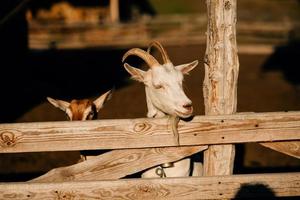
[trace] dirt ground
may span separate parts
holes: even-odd
[[[9,97],[21,103],[27,101],[28,105],[15,110],[15,114],[10,117],[16,122],[49,121],[66,120],[63,112],[55,108],[46,101],[46,96],[68,100],[72,98],[90,97],[94,98],[115,85],[115,91],[111,99],[100,112],[99,118],[104,119],[129,118],[136,118],[145,117],[147,112],[143,85],[129,79],[119,60],[126,50],[109,50],[110,60],[105,58],[108,51],[94,49],[87,52],[71,52],[67,51],[57,52],[33,52],[28,62],[27,69],[22,74],[26,76],[27,81],[18,81],[25,87],[17,94]],[[288,76],[286,70],[296,70],[290,66],[278,66],[281,55],[284,59],[292,59],[290,53],[277,55],[277,51],[272,54],[239,54],[240,70],[238,86],[238,112],[262,112],[281,111],[300,110],[300,92],[298,82]],[[68,165],[76,162],[79,156],[78,152],[45,152],[43,153],[9,154],[0,154],[0,176],[2,181],[9,180],[25,180],[47,171],[55,167]],[[300,161],[260,146],[256,144],[248,144],[246,145],[237,145],[236,173],[254,172],[272,169],[273,171],[296,170],[300,168]],[[196,115],[204,115],[202,85],[204,73],[203,60],[206,45],[176,45],[174,46],[165,46],[174,64],[180,64],[198,59],[200,63],[195,70],[186,77],[184,82],[187,95],[193,102]],[[140,66],[140,61],[132,59],[128,61],[136,66]],[[28,176],[20,177],[15,173],[28,174]],[[293,62],[292,66],[298,66],[299,62]],[[277,62],[272,62],[276,53]],[[293,55],[297,57],[298,52],[293,51]],[[283,62],[287,65],[292,63]]]

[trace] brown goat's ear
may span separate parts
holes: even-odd
[[[54,106],[60,109],[65,112],[66,112],[66,110],[70,105],[70,103],[66,101],[61,100],[57,100],[50,97],[47,97],[47,100]]]
[[[129,74],[131,74],[132,79],[136,80],[140,82],[144,82],[145,71],[141,70],[131,66],[127,63],[126,64],[125,62],[124,67]]]
[[[99,112],[99,110],[103,107],[104,103],[110,99],[112,95],[112,91],[114,90],[111,90],[107,91],[107,92],[103,94],[95,100],[93,102],[96,107],[96,111]]]
[[[190,63],[179,65],[175,67],[176,69],[180,71],[184,74],[189,74],[189,72],[195,68],[198,64],[198,60],[196,60]]]

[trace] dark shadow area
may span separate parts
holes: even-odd
[[[1,76],[0,81],[1,101],[0,103],[6,106],[2,106],[1,110],[0,121],[3,122],[10,121],[14,118],[12,112],[18,108],[14,108],[22,103],[16,98],[16,94],[20,92],[20,84],[23,85],[23,83],[19,82],[19,78],[23,76],[18,70],[19,68],[24,69],[24,65],[26,58],[28,54],[28,26],[25,17],[25,11],[21,10],[10,17],[6,18],[17,5],[19,5],[19,1],[14,1],[7,0],[1,1],[0,12],[1,25],[0,26],[0,48],[1,52],[0,56]]]
[[[235,199],[242,199],[240,198],[247,199],[257,199],[258,197],[262,197],[265,199],[275,199],[275,195],[273,191],[266,185],[260,184],[243,184],[235,196],[234,200]]]
[[[245,156],[245,144],[235,144],[235,154],[234,165],[234,169],[233,174],[243,174],[245,170],[244,162]]]
[[[128,77],[128,74],[122,66],[121,58],[126,50],[112,50],[90,49],[82,50],[60,50],[38,51],[28,51],[27,56],[20,60],[15,60],[11,56],[11,62],[6,62],[1,64],[3,70],[2,77],[0,82],[1,86],[2,97],[0,103],[7,106],[2,108],[0,122],[11,122],[26,111],[38,104],[44,101],[47,96],[63,99],[82,98],[99,95],[113,87],[117,89],[125,84]]]
[[[45,172],[40,173],[36,172],[38,173],[18,173],[6,174],[8,173],[4,174],[0,174],[0,182],[23,182],[28,181],[35,178],[40,176],[44,174]]]
[[[291,199],[297,199],[300,197],[276,197],[274,192],[273,192],[271,188],[270,189],[267,185],[261,184],[243,184],[235,196],[234,199],[259,199],[263,198],[264,200],[283,199],[287,200]]]
[[[287,166],[271,166],[265,167],[267,166],[262,166],[258,162],[258,166],[250,166],[246,164],[246,144],[235,144],[235,149],[236,147],[235,154],[234,167],[233,174],[249,174],[268,173],[280,173],[295,172],[299,172],[300,169],[299,166]],[[286,157],[287,155],[282,154]],[[270,150],[270,154],[272,150]]]
[[[279,46],[275,49],[274,53],[270,55],[270,56],[263,65],[262,72],[266,72],[270,71],[279,70],[283,75],[286,81],[287,81],[294,86],[300,90],[300,67],[299,69],[300,62],[299,57],[300,59],[300,27],[295,27],[289,34],[289,40],[287,44],[285,45]]]
[[[240,169],[236,169],[237,171],[236,175],[237,174],[249,174],[266,173],[280,173],[295,172],[299,172],[299,167],[287,166],[283,166],[285,167],[244,167]]]

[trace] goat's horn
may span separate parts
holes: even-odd
[[[150,43],[148,48],[147,51],[150,55],[150,53],[152,46],[157,48],[161,54],[163,59],[164,64],[168,63],[172,63],[171,62],[169,58],[167,53],[163,47],[160,42],[156,41],[154,41]]]
[[[125,53],[122,59],[122,62],[124,62],[127,57],[131,55],[135,55],[143,59],[149,66],[151,69],[153,66],[157,66],[160,65],[156,59],[151,55],[149,54],[145,51],[141,49],[137,48],[132,48],[134,49],[131,49]]]

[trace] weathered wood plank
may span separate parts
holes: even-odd
[[[30,181],[31,182],[54,182],[88,180],[95,180],[118,179],[138,172],[163,163],[177,161],[181,159],[192,155],[203,150],[207,149],[207,146],[195,146],[193,147],[170,147],[160,148],[140,149],[118,150],[114,150],[92,158],[80,163],[66,167],[56,168],[41,176]]]
[[[239,69],[239,64],[236,37],[236,25],[237,17],[236,13],[237,7],[237,0],[218,1],[212,0],[206,0],[208,21],[207,30],[207,44],[204,62],[205,70],[205,76],[203,84],[203,89],[205,109],[205,114],[209,115],[232,114],[236,112],[237,104],[237,84]],[[232,174],[233,170],[235,153],[235,146],[231,144],[225,145],[211,145],[204,153],[204,175],[227,175]]]
[[[105,149],[136,148],[152,147],[175,146],[173,139],[170,122],[168,118],[155,119],[143,118],[137,119],[121,119],[72,122],[42,122],[22,123],[0,124],[0,153],[27,152],[52,151],[82,150]],[[197,116],[192,120],[187,122],[180,121],[178,127],[181,145],[198,145],[239,143],[252,142],[291,141],[300,140],[300,112],[272,112],[270,113],[254,113],[212,116]]]
[[[255,198],[262,197],[269,197],[300,196],[300,173],[279,173],[277,174],[260,174],[244,175],[222,176],[200,177],[178,178],[150,179],[129,179],[98,181],[86,181],[55,183],[0,183],[0,199],[4,200],[11,199],[25,200],[26,199],[38,200],[57,199],[122,199],[143,199],[185,200],[198,199],[219,199],[239,197]]]
[[[260,143],[261,145],[279,152],[295,157],[299,159],[300,159],[300,141],[292,141],[288,142],[276,142],[264,143]]]

